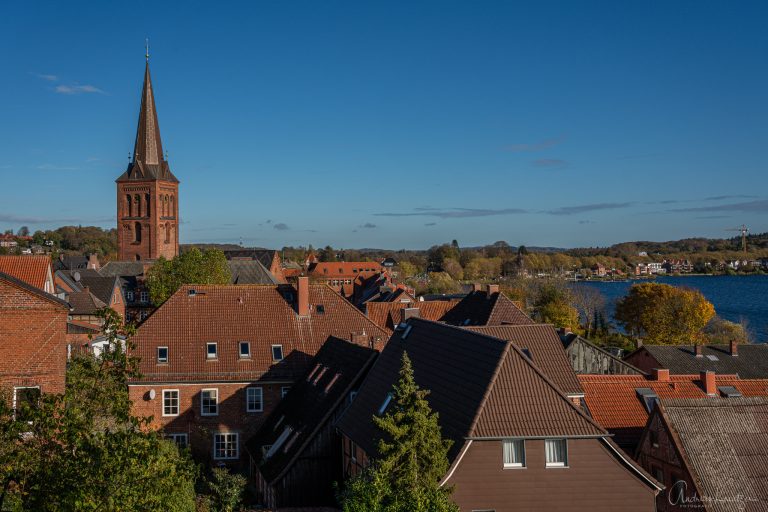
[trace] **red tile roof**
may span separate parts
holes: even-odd
[[[434,301],[423,301],[410,303],[390,302],[369,302],[365,304],[366,309],[366,313],[371,320],[378,325],[392,331],[401,320],[401,310],[407,308],[419,308],[419,317],[427,320],[436,321],[440,320],[448,311],[459,303],[459,300],[436,300]]]
[[[12,276],[34,287],[44,290],[46,281],[51,274],[51,260],[48,256],[18,255],[4,255],[0,257],[0,271]]]
[[[170,382],[183,381],[239,381],[266,378],[293,380],[303,372],[311,359],[330,336],[351,340],[353,335],[358,343],[366,346],[376,341],[381,348],[388,334],[327,285],[309,285],[310,314],[306,317],[297,316],[295,303],[298,293],[291,285],[186,285],[178,291],[140,326],[133,340],[136,344],[136,354],[141,357],[142,381]],[[168,346],[168,364],[156,364],[157,346]],[[218,357],[214,360],[205,359],[207,342],[217,342]],[[250,358],[239,358],[239,341],[250,341]],[[282,345],[284,360],[275,363],[272,358],[271,345]]]
[[[604,427],[615,435],[614,440],[623,448],[633,450],[638,441],[650,414],[637,394],[637,388],[651,388],[660,399],[675,398],[707,398],[698,375],[672,375],[668,382],[655,380],[651,377],[636,375],[583,375],[578,376],[584,390],[586,403],[593,418]],[[745,396],[768,396],[768,379],[760,379],[740,380],[736,375],[716,375],[716,386],[733,386]]]
[[[319,278],[356,278],[359,274],[372,275],[383,271],[384,267],[378,262],[321,262],[314,265],[309,272],[309,276]]]

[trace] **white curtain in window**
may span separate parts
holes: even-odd
[[[511,465],[524,464],[524,440],[508,440],[503,442],[503,449],[504,465]]]
[[[566,460],[566,441],[563,439],[549,439],[545,441],[546,459],[546,464],[565,464]]]

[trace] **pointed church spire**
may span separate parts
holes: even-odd
[[[138,161],[144,164],[153,165],[158,165],[162,163],[163,159],[162,146],[151,80],[148,59],[147,61],[145,71],[138,125],[134,153],[134,162]]]

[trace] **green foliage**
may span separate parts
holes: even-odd
[[[383,434],[378,446],[379,456],[367,470],[349,481],[340,497],[344,512],[404,512],[417,511],[458,512],[458,508],[450,499],[451,489],[439,487],[439,482],[448,470],[449,464],[447,454],[453,441],[442,439],[437,413],[432,411],[426,398],[430,391],[420,389],[415,381],[411,361],[404,352],[399,380],[393,388],[391,403],[387,412],[383,417],[374,416],[373,421]]]
[[[707,339],[707,343],[712,344],[727,344],[733,341],[740,343],[752,343],[752,338],[748,328],[747,322],[743,320],[739,323],[731,322],[723,319],[716,315],[706,326],[704,330],[704,334]]]
[[[194,248],[169,260],[162,257],[148,270],[146,280],[152,302],[158,307],[163,303],[184,284],[229,284],[231,280],[231,273],[224,253],[217,249],[206,249],[202,251]]]
[[[143,511],[166,510],[177,512],[195,511],[194,482],[197,470],[187,455],[149,428],[149,419],[131,416],[126,381],[137,374],[136,361],[127,354],[131,330],[123,327],[117,314],[108,308],[99,313],[104,317],[104,331],[110,347],[98,357],[86,353],[74,355],[67,372],[67,385],[64,394],[44,394],[36,405],[24,411],[25,422],[15,420],[5,401],[0,402],[0,510],[8,503],[16,503],[22,510],[49,511]]]
[[[643,337],[645,342],[652,344],[691,344],[703,341],[703,329],[715,315],[714,306],[697,290],[680,288],[664,284],[652,283],[641,283],[632,286],[628,294],[617,303],[615,317],[628,332],[638,337]]]
[[[444,272],[433,272],[428,274],[428,282],[425,290],[422,290],[427,293],[442,294],[456,293],[461,290],[460,284],[453,280],[450,275]]]
[[[579,318],[578,311],[572,306],[573,298],[571,291],[562,281],[552,280],[542,280],[536,284],[539,284],[535,293],[534,308],[537,316],[541,322],[550,323],[558,327],[567,327],[574,328],[579,325]]]
[[[402,261],[397,264],[399,274],[402,279],[408,279],[412,277],[417,274],[418,270],[415,265],[408,261]]]
[[[238,509],[242,502],[247,480],[243,475],[232,473],[225,468],[214,468],[208,481],[208,487],[210,491],[211,509],[214,512],[232,512]]]
[[[117,233],[116,229],[105,230],[94,226],[64,226],[55,230],[37,231],[32,235],[34,243],[42,245],[46,239],[54,242],[54,247],[62,251],[80,254],[95,253],[102,257],[110,258],[116,256],[117,250]]]

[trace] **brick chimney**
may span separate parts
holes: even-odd
[[[704,390],[708,396],[715,396],[717,393],[716,380],[716,376],[715,372],[711,371],[701,371],[700,374],[700,379]]]
[[[299,316],[309,316],[309,278],[305,276],[300,276],[297,280],[297,292],[298,297],[297,302],[297,312]]]
[[[737,340],[731,340],[730,343],[730,353],[732,357],[738,357],[738,346],[739,344]]]
[[[479,283],[473,283],[472,286],[472,291],[475,292],[482,291],[482,285]]]
[[[697,344],[694,346],[695,356],[696,357],[703,357],[703,347],[701,344]]]
[[[652,380],[663,382],[670,382],[670,373],[669,369],[664,369],[654,368],[652,371]]]
[[[499,285],[497,284],[488,284],[487,287],[487,292],[489,296],[495,293],[499,293]]]
[[[418,307],[414,308],[405,308],[401,309],[401,319],[400,323],[405,323],[408,319],[413,318],[420,318],[420,311]]]
[[[357,345],[363,346],[367,346],[368,337],[365,333],[365,332],[360,333],[356,333],[352,332],[350,338],[351,336],[351,342]]]

